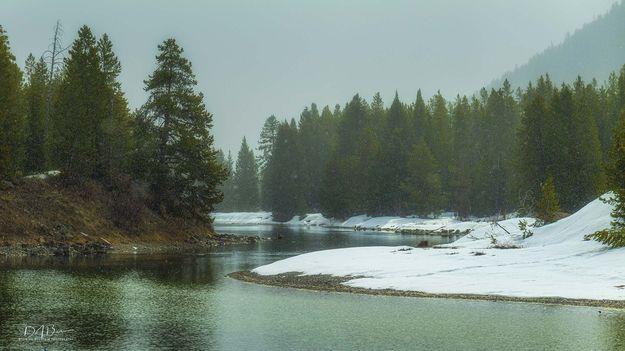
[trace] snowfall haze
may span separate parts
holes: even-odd
[[[561,42],[566,35],[608,10],[615,0],[537,0],[515,1],[478,0],[472,2],[457,0],[429,1],[204,1],[125,1],[119,0],[92,2],[69,0],[55,1],[3,0],[0,13],[0,22],[8,32],[14,54],[21,65],[29,54],[40,55],[47,49],[55,21],[61,20],[65,33],[64,44],[70,45],[80,25],[87,24],[98,34],[109,33],[123,67],[120,79],[132,108],[139,107],[146,99],[142,81],[153,71],[157,45],[170,36],[176,38],[193,64],[208,110],[214,114],[214,133],[217,147],[235,152],[244,134],[254,146],[264,119],[273,113],[281,119],[297,117],[303,108],[313,102],[321,106],[341,103],[357,92],[368,99],[379,90],[388,104],[397,89],[402,100],[412,101],[419,87],[428,97],[439,90],[447,97],[463,94],[470,94],[552,44]]]

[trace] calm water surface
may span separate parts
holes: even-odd
[[[0,259],[0,349],[5,350],[118,350],[498,350],[625,350],[625,311],[592,308],[513,303],[386,297],[317,292],[269,287],[244,283],[225,277],[227,273],[247,269],[309,251],[354,246],[413,245],[427,238],[432,243],[445,242],[446,238],[429,238],[383,233],[261,226],[229,227],[216,228],[221,232],[265,236],[274,239],[255,244],[221,248],[205,254],[137,255],[63,259],[41,258]]]

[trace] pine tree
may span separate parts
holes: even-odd
[[[394,99],[387,113],[381,137],[383,141],[380,145],[381,149],[373,170],[375,181],[378,185],[379,192],[375,194],[380,208],[378,214],[384,214],[393,215],[403,214],[406,202],[406,195],[401,189],[400,185],[402,181],[407,175],[407,163],[410,150],[411,129],[408,123],[408,119],[405,106],[400,101],[396,91]]]
[[[168,213],[178,216],[207,220],[215,205],[223,199],[223,195],[219,189],[227,174],[225,169],[217,160],[217,152],[213,147],[213,137],[209,132],[212,125],[212,115],[206,111],[202,93],[195,93],[194,88],[197,83],[189,61],[183,57],[183,50],[174,39],[168,39],[158,46],[159,53],[156,58],[157,68],[145,83],[145,89],[149,95],[148,101],[143,105],[139,118],[144,121],[142,125],[147,129],[151,139],[146,142],[151,155],[148,164],[146,178],[150,185],[154,198],[154,206],[162,213]]]
[[[46,166],[45,161],[46,150],[45,135],[44,127],[47,92],[47,82],[48,76],[47,67],[43,59],[37,61],[31,53],[26,60],[26,83],[24,89],[24,95],[27,118],[27,130],[25,150],[26,151],[24,168],[27,173],[34,173],[44,171]]]
[[[2,27],[0,25],[0,179],[13,178],[21,171],[24,154],[23,141],[24,143],[24,129],[25,121],[21,99],[21,72],[10,49],[8,38]]]
[[[126,171],[128,155],[131,147],[131,120],[127,101],[121,89],[121,84],[116,80],[121,72],[121,64],[113,51],[113,45],[106,33],[100,39],[97,44],[100,67],[102,72],[105,85],[105,91],[103,97],[106,103],[106,116],[101,125],[101,129],[102,139],[99,146],[99,152],[101,160],[98,166],[101,177],[109,181],[114,181],[117,176]]]
[[[218,153],[218,158],[220,162],[227,172],[227,177],[222,184],[220,188],[223,194],[223,201],[215,206],[217,211],[228,212],[235,211],[235,204],[234,175],[234,161],[229,150],[227,158],[224,158],[223,153],[220,149]]]
[[[259,206],[259,194],[258,173],[258,169],[253,151],[249,147],[244,136],[236,163],[236,170],[233,176],[235,209],[239,211],[249,212],[258,210]]]
[[[474,135],[471,107],[467,98],[458,96],[452,110],[453,128],[453,150],[452,163],[450,166],[450,178],[451,182],[449,186],[451,194],[451,200],[453,210],[457,213],[460,218],[467,218],[471,213],[471,197],[473,189],[473,166],[477,158],[474,151],[475,149],[476,139]]]
[[[277,130],[279,123],[277,119],[274,115],[272,115],[266,119],[263,125],[260,135],[258,146],[259,153],[257,157],[258,165],[261,175],[264,170],[271,157],[272,153],[273,146],[276,138]]]
[[[265,175],[266,181],[264,196],[268,196],[269,208],[272,211],[274,220],[281,222],[287,221],[300,212],[304,205],[304,201],[301,184],[301,155],[297,137],[298,135],[297,127],[293,119],[290,123],[284,122],[279,125],[273,150],[272,157],[268,163]]]
[[[55,124],[57,128],[56,147],[64,178],[67,183],[79,183],[88,178],[96,178],[99,174],[99,165],[101,161],[100,145],[103,141],[103,135],[101,131],[101,125],[107,117],[107,109],[106,88],[104,76],[101,70],[95,38],[88,26],[82,26],[78,33],[78,37],[74,42],[65,61],[65,67],[59,92],[58,103],[55,109]]]
[[[558,211],[560,213],[560,208],[555,186],[553,177],[550,174],[542,185],[540,189],[540,194],[536,206],[536,217],[544,223],[550,223],[554,222],[557,218]]]
[[[420,139],[415,145],[409,157],[408,164],[408,174],[405,179],[401,182],[401,187],[409,196],[409,208],[419,215],[424,216],[438,212],[444,204],[442,190],[442,186],[440,177],[438,173],[438,169],[433,156],[424,140]]]
[[[545,99],[545,95],[535,91],[531,85],[526,94],[526,100],[519,130],[518,135],[516,166],[519,187],[522,193],[520,194],[523,199],[528,198],[524,205],[528,207],[534,207],[540,188],[541,180],[547,172],[550,162],[551,151],[546,148],[548,138],[553,127],[552,116],[548,103]],[[525,212],[532,212],[532,208],[524,208]]]
[[[609,170],[610,182],[613,193],[614,208],[611,214],[612,218],[611,228],[596,232],[588,237],[594,239],[612,247],[625,247],[625,110],[623,108],[620,119],[614,131],[612,147],[610,153],[610,161]]]
[[[376,153],[368,150],[373,146],[372,140],[374,135],[368,125],[369,106],[359,95],[355,95],[342,111],[335,109],[335,115],[341,116],[337,126],[336,143],[325,169],[320,192],[320,200],[323,213],[331,217],[342,218],[364,212],[367,207],[367,196],[370,184],[368,175],[371,169],[372,160],[370,157]]]
[[[440,168],[440,175],[444,193],[448,193],[447,185],[450,184],[450,176],[449,167],[451,163],[452,150],[453,142],[452,137],[451,120],[446,100],[439,91],[435,96],[431,98],[429,110],[430,111],[429,120],[427,124],[428,129],[425,135],[425,139],[434,157],[436,163]]]

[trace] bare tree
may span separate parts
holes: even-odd
[[[60,69],[63,63],[63,53],[69,48],[62,45],[63,29],[59,19],[57,21],[54,30],[54,36],[48,50],[45,51],[42,56],[45,61],[49,64],[48,88],[46,102],[46,107],[44,119],[44,142],[47,148],[49,141],[50,118],[52,106],[53,82],[56,74]],[[48,161],[48,155],[46,155],[46,161]]]

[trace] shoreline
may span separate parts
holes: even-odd
[[[73,256],[90,257],[106,255],[144,254],[157,253],[191,252],[202,251],[211,248],[232,245],[242,245],[255,243],[264,239],[257,236],[243,236],[231,234],[215,234],[209,237],[188,239],[183,241],[138,241],[134,243],[111,243],[103,239],[91,241],[86,243],[79,243],[67,241],[53,241],[40,243],[16,242],[0,246],[0,257],[51,256]]]
[[[501,302],[533,303],[551,305],[598,307],[616,309],[625,309],[625,300],[605,300],[579,299],[555,297],[520,297],[500,295],[467,294],[457,293],[429,293],[417,291],[408,291],[389,289],[372,289],[346,286],[344,282],[361,277],[347,276],[340,277],[328,275],[302,275],[298,271],[275,275],[261,275],[248,271],[240,271],[227,274],[228,277],[244,282],[270,286],[292,288],[316,291],[331,292],[337,292],[359,294],[404,297],[471,300]]]

